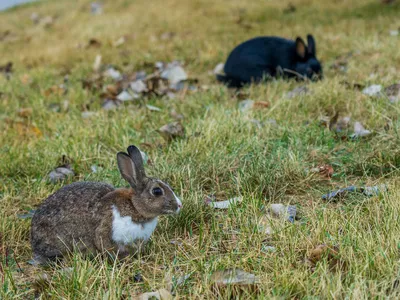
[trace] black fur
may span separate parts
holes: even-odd
[[[217,80],[231,87],[241,87],[246,84],[253,83],[258,83],[268,78],[281,76],[289,78],[293,77],[300,78],[318,79],[322,78],[322,67],[316,56],[316,48],[314,39],[311,35],[307,35],[308,47],[300,37],[293,41],[278,37],[259,37],[246,41],[235,48],[230,54],[225,64],[224,69],[225,75],[217,75]]]

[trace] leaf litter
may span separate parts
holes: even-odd
[[[175,139],[184,137],[185,133],[185,131],[183,126],[178,120],[177,122],[173,122],[165,125],[161,127],[158,129],[158,133],[168,142],[170,142]]]
[[[381,185],[369,186],[362,187],[350,186],[336,190],[322,196],[322,199],[325,200],[341,199],[343,198],[350,193],[360,193],[370,197],[379,195],[388,191],[388,189],[386,185],[382,184]]]
[[[55,184],[59,182],[63,181],[71,177],[75,176],[75,174],[71,166],[71,160],[67,157],[64,154],[61,158],[61,164],[58,166],[48,174],[48,179],[51,183]]]
[[[216,285],[218,286],[237,285],[254,285],[260,283],[260,281],[259,277],[253,274],[243,271],[245,270],[239,269],[228,269],[226,270],[218,271],[214,272],[212,276],[211,277],[211,282]]]
[[[235,197],[227,200],[221,201],[216,201],[216,197],[213,195],[209,196],[206,196],[204,200],[205,204],[215,209],[227,209],[238,204],[239,203],[243,201],[243,197],[239,196],[240,197]]]

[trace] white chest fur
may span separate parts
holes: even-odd
[[[112,232],[112,238],[115,243],[127,245],[130,244],[136,240],[140,239],[146,241],[149,239],[156,227],[158,221],[156,217],[152,221],[145,223],[139,224],[133,222],[131,216],[126,216],[122,217],[116,206],[113,206],[112,209],[113,213]]]

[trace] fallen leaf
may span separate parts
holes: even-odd
[[[293,223],[295,220],[297,212],[296,206],[292,205],[289,205],[287,206],[280,203],[276,204],[271,204],[270,209],[272,214],[277,217],[282,217],[286,218],[289,222]]]
[[[173,85],[178,83],[178,82],[187,80],[188,78],[186,73],[182,67],[177,63],[170,63],[172,64],[168,64],[164,71],[161,74],[161,78],[168,79],[169,83]]]
[[[387,87],[387,88],[384,89],[384,94],[388,97],[390,102],[392,103],[396,103],[399,102],[400,98],[400,83],[398,83]]]
[[[243,201],[243,197],[237,197],[222,201],[214,201],[216,200],[212,198],[214,197],[209,197],[207,196],[205,200],[205,203],[209,206],[216,209],[227,209]]]
[[[333,167],[330,165],[323,165],[319,166],[310,170],[310,171],[314,173],[318,173],[321,177],[328,179],[331,179],[332,175],[333,175],[334,171]]]
[[[355,122],[354,125],[354,132],[351,136],[352,139],[359,138],[359,137],[363,137],[367,136],[371,134],[371,131],[365,129],[361,123],[359,122]]]
[[[362,191],[364,195],[371,197],[372,196],[376,196],[382,193],[384,193],[388,191],[388,189],[386,185],[385,184],[381,184],[381,185],[370,186],[362,187],[361,190]]]
[[[166,300],[173,299],[172,295],[171,294],[168,290],[164,289],[160,289],[155,292],[152,292],[144,293],[138,296],[134,296],[132,297],[133,299],[144,300],[153,299],[153,298],[161,300]]]
[[[258,231],[265,234],[266,235],[272,235],[274,232],[270,224],[271,224],[271,220],[269,216],[267,215],[265,215],[261,217],[258,224]]]
[[[66,86],[63,84],[59,84],[61,85],[54,85],[51,87],[43,91],[42,93],[45,97],[49,97],[53,95],[57,96],[61,96],[66,94],[67,92]]]
[[[82,118],[89,118],[95,115],[96,115],[96,113],[91,111],[85,111],[81,113]]]
[[[18,111],[18,116],[21,117],[26,118],[32,115],[33,110],[31,109],[33,108],[20,108]]]
[[[65,165],[56,168],[52,171],[49,173],[48,178],[54,184],[59,182],[62,181],[66,180],[66,179],[75,175],[72,169],[69,165]]]
[[[154,76],[147,79],[145,83],[146,83],[147,88],[148,92],[154,93],[155,94],[159,96],[164,95],[168,92],[168,80],[164,78],[158,76]]]
[[[109,77],[117,81],[122,79],[122,76],[120,72],[112,67],[108,68],[104,73],[105,76],[108,77]]]
[[[268,245],[262,245],[261,251],[268,253],[275,252],[277,251],[276,247]]]
[[[255,101],[253,107],[256,108],[268,108],[270,105],[271,104],[267,101]]]
[[[92,39],[89,39],[88,44],[87,42],[86,48],[98,48],[102,46],[102,43],[98,40],[94,38],[90,38]]]
[[[147,92],[147,87],[144,81],[140,79],[130,83],[130,88],[136,93],[142,93]]]
[[[102,56],[100,55],[96,55],[96,56],[93,66],[93,70],[96,72],[100,71],[101,66],[102,62]]]
[[[164,125],[160,128],[159,129],[158,131],[163,138],[167,141],[169,142],[179,137],[183,137],[184,135],[184,128],[180,122],[175,122]]]
[[[211,279],[212,283],[218,286],[235,285],[252,285],[260,283],[260,281],[258,277],[253,274],[249,273],[246,272],[240,269],[227,269],[229,270],[218,271],[214,273],[211,277]]]
[[[33,81],[29,75],[30,74],[22,74],[24,75],[20,76],[20,79],[22,84],[27,85],[32,84]]]
[[[116,47],[118,47],[122,45],[126,42],[126,38],[123,36],[121,37],[117,40],[113,42],[113,46]]]
[[[149,109],[151,111],[157,111],[157,112],[161,111],[161,109],[155,106],[154,106],[147,104],[146,105],[147,109]]]
[[[126,101],[130,101],[134,100],[134,96],[133,96],[128,92],[125,90],[123,91],[119,94],[118,94],[116,98],[117,100],[125,102]]]
[[[319,245],[311,251],[308,257],[308,259],[311,263],[313,267],[314,266],[319,262],[324,259],[326,259],[331,267],[336,266],[339,261],[339,250],[337,246],[329,246],[325,244],[320,244],[322,245]]]
[[[115,100],[106,99],[103,104],[102,107],[105,110],[113,110],[117,108],[118,106],[119,108],[120,102],[114,101]]]
[[[372,196],[376,196],[382,193],[384,193],[388,191],[387,186],[383,184],[379,185],[361,187],[351,186],[334,191],[324,195],[322,197],[323,200],[331,200],[336,198],[341,199],[345,197],[348,193],[361,193],[365,195],[370,197]]]
[[[380,95],[383,88],[383,86],[381,85],[372,85],[367,87],[362,90],[362,93],[369,96],[378,96]]]
[[[214,68],[213,73],[213,74],[217,75],[218,74],[222,74],[224,69],[224,63],[220,63]]]
[[[182,80],[175,84],[170,84],[170,89],[174,91],[196,91],[197,89],[198,88],[194,85],[190,83],[193,82],[197,83],[197,80],[195,79],[193,80]]]
[[[9,119],[5,121],[19,134],[17,135],[28,137],[32,136],[40,137],[43,135],[40,129],[34,125],[30,123],[27,119],[22,120],[11,120]]]
[[[243,112],[250,110],[254,107],[254,101],[250,99],[245,99],[247,100],[240,101],[239,104],[239,110]]]

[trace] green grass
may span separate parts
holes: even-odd
[[[387,99],[370,98],[339,83],[344,80],[357,83],[390,85],[399,81],[399,37],[389,35],[389,30],[399,28],[400,3],[384,7],[378,0],[339,1],[293,0],[296,12],[284,13],[289,1],[175,1],[131,1],[115,0],[104,5],[104,13],[98,17],[90,15],[90,1],[69,1],[63,0],[31,4],[0,13],[0,34],[9,29],[10,35],[0,42],[0,65],[12,60],[16,68],[11,80],[0,80],[0,299],[33,299],[35,291],[42,290],[42,299],[120,299],[166,287],[170,276],[191,275],[185,282],[174,289],[177,298],[216,298],[210,279],[213,271],[230,268],[241,268],[260,277],[258,289],[244,288],[242,298],[351,299],[399,297],[400,289],[392,289],[394,281],[399,278],[400,208],[399,170],[400,162],[400,104],[390,104]],[[150,143],[155,147],[145,150],[153,163],[145,167],[149,174],[168,181],[184,201],[184,209],[178,217],[162,217],[145,255],[126,262],[111,262],[100,259],[86,260],[77,254],[64,260],[60,266],[43,270],[26,264],[31,257],[29,238],[30,220],[16,217],[36,207],[44,199],[67,182],[54,185],[45,181],[46,176],[58,163],[63,153],[72,159],[76,176],[69,181],[89,180],[110,182],[116,186],[126,186],[117,169],[115,154],[131,144]],[[238,111],[238,99],[224,87],[216,83],[210,72],[218,62],[223,62],[233,46],[255,35],[305,36],[309,31],[316,36],[318,56],[324,62],[325,80],[307,85],[312,94],[289,100],[283,95],[301,83],[278,80],[262,86],[252,86],[245,89],[249,99],[271,102],[270,108],[243,112]],[[158,61],[183,60],[188,74],[210,89],[172,99],[150,98],[145,102],[162,108],[162,112],[151,112],[139,104],[126,105],[116,111],[102,111],[99,91],[85,92],[80,81],[91,76],[94,58],[101,53],[104,63],[116,65],[125,72],[142,69],[146,64]],[[338,110],[374,132],[370,137],[354,141],[341,139],[318,123],[322,116],[332,117]],[[270,203],[296,204],[303,219],[294,225],[278,220],[271,220],[274,233],[269,237],[256,229]],[[388,184],[389,193],[375,197],[352,195],[335,203],[325,203],[320,196],[331,190],[349,185],[373,185]],[[155,130],[174,119],[169,114],[171,108],[184,115],[185,138],[166,144]],[[328,259],[323,259],[312,269],[304,262],[313,249],[323,243],[338,247],[341,267],[330,269]],[[215,211],[203,204],[204,196],[214,193],[221,199],[241,195],[245,198],[241,204],[226,211]],[[53,25],[47,28],[32,24],[29,17],[33,12],[56,17]],[[321,164],[331,164],[335,170],[331,181],[306,171]],[[346,74],[330,68],[336,57],[353,51]],[[44,91],[62,83],[65,75],[69,75],[68,94],[45,96]],[[52,112],[48,106],[69,100],[69,112]],[[86,120],[81,117],[82,107],[89,103],[96,115]],[[83,48],[91,37],[103,42],[102,48]],[[124,34],[128,36],[127,42],[117,49],[110,44]],[[25,119],[18,116],[18,109],[32,107],[32,114]],[[266,253],[261,250],[266,241],[277,248],[276,252]],[[47,283],[41,287],[37,275],[47,273]],[[175,32],[173,39],[159,39],[164,32]],[[133,277],[140,271],[144,282],[135,283]],[[250,119],[266,122],[260,129]],[[102,166],[97,173],[92,173],[91,165]],[[241,16],[248,27],[234,22]],[[31,78],[31,83],[23,84],[23,76]],[[276,120],[276,125],[268,123],[269,118]]]

